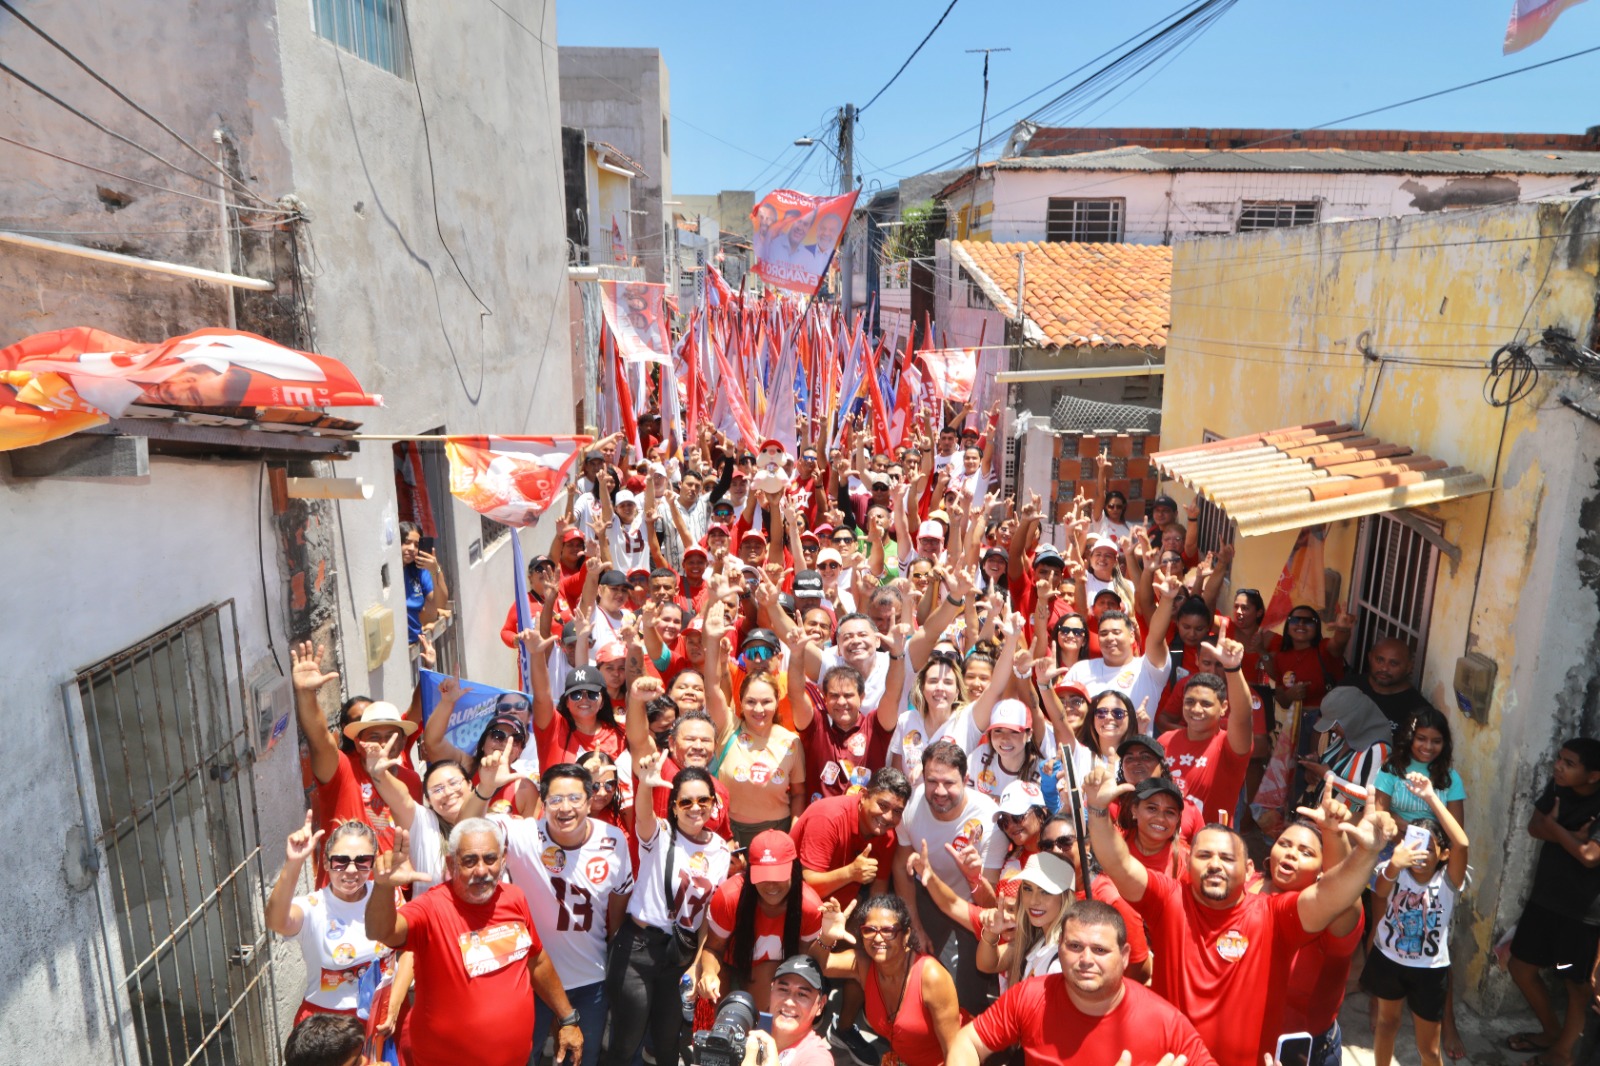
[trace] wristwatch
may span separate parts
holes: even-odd
[[[557,1024],[557,1028],[564,1028],[578,1026],[580,1022],[580,1015],[577,1009],[573,1009],[570,1013],[559,1020]]]

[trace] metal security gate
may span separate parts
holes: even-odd
[[[117,991],[136,1031],[138,1061],[147,1066],[186,1066],[193,1063],[262,1066],[276,1061],[279,1028],[268,936],[261,923],[264,877],[255,800],[251,733],[244,707],[240,650],[232,600],[201,611],[78,674],[68,693],[68,730],[81,735],[79,779],[87,819],[96,810],[95,848],[108,882],[113,912],[103,921],[108,958],[121,961]]]
[[[1414,529],[1386,513],[1362,518],[1358,530],[1351,611],[1357,619],[1348,652],[1350,666],[1362,671],[1368,651],[1377,641],[1395,636],[1413,648],[1413,662],[1419,666],[1424,662],[1440,550]]]

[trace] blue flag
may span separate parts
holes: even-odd
[[[446,738],[456,747],[467,753],[475,752],[482,734],[498,710],[515,708],[521,711],[517,716],[524,719],[531,702],[527,694],[471,681],[461,680],[461,693],[451,712]],[[440,702],[439,685],[448,675],[422,668],[419,673],[421,688],[421,713],[425,724]]]

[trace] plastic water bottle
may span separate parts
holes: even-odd
[[[692,972],[685,972],[680,980],[680,996],[684,1021],[691,1024],[694,1019],[696,1003],[696,993]]]

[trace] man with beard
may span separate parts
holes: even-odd
[[[1144,917],[1157,963],[1152,988],[1187,1015],[1221,1066],[1257,1066],[1283,1032],[1285,992],[1294,955],[1358,901],[1377,864],[1383,846],[1396,830],[1392,818],[1369,801],[1360,824],[1341,824],[1353,847],[1349,857],[1305,890],[1259,895],[1245,893],[1249,861],[1243,839],[1231,827],[1210,823],[1193,837],[1187,881],[1149,870],[1134,857],[1108,814],[1108,805],[1133,787],[1116,783],[1109,769],[1097,766],[1084,783],[1084,799],[1094,853],[1122,896]]]
[[[584,1051],[581,1066],[593,1066],[599,1059],[608,1011],[605,983],[607,940],[623,919],[633,884],[633,869],[626,835],[618,828],[588,816],[595,787],[590,771],[574,763],[558,763],[545,769],[539,787],[545,815],[537,819],[498,814],[487,816],[506,837],[506,865],[512,884],[524,891],[540,941],[553,963],[573,1008],[580,1014]],[[486,755],[480,767],[480,786],[486,785],[491,795],[521,777],[499,751]],[[541,1050],[555,1016],[541,1004],[537,1004],[533,1046]],[[462,813],[469,817],[481,816],[485,805],[475,794],[466,800]]]
[[[962,1028],[947,1055],[947,1066],[974,1066],[998,1051],[1020,1045],[1030,1066],[1113,1066],[1125,1055],[1129,1066],[1155,1066],[1167,1056],[1186,1056],[1189,1066],[1215,1066],[1215,1062],[1193,1026],[1180,1011],[1141,984],[1125,977],[1129,955],[1125,922],[1113,907],[1095,899],[1074,902],[1065,916],[1059,943],[1060,973],[1029,978],[1007,990],[990,1008]]]
[[[517,886],[500,883],[507,855],[497,826],[484,818],[460,821],[451,832],[446,860],[447,880],[395,911],[397,891],[428,879],[410,866],[404,831],[396,831],[395,849],[381,853],[374,864],[374,886],[363,914],[367,935],[395,949],[413,954],[416,998],[410,1024],[412,1062],[417,1066],[454,1066],[468,1048],[473,1061],[484,1066],[524,1066],[531,1054],[536,994],[559,1019],[557,1064],[579,1066],[584,1052],[581,1019],[568,1000],[554,966],[538,938],[526,897]]]

